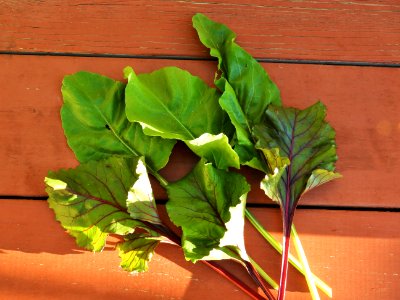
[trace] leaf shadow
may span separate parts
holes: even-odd
[[[38,200],[1,200],[0,205],[0,237],[0,253],[4,254],[8,251],[16,251],[28,253],[37,253],[70,254],[83,252],[76,244],[73,238],[68,235],[61,227],[59,223],[55,220],[54,213],[49,209],[46,201]]]

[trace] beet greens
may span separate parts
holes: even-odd
[[[299,241],[302,264],[290,257],[289,250],[291,230],[297,239],[297,233],[292,225],[294,213],[299,200],[308,190],[341,176],[334,172],[336,159],[335,131],[325,121],[325,106],[319,102],[303,110],[283,107],[278,89],[260,64],[235,42],[236,35],[227,26],[215,22],[200,14],[193,16],[193,24],[202,43],[210,49],[210,54],[219,60],[215,80],[215,88],[210,87],[199,78],[177,67],[166,67],[150,73],[138,74],[130,67],[123,69],[127,84],[97,74],[80,72],[64,77],[62,89],[64,103],[61,110],[62,123],[67,141],[80,163],[77,168],[49,173],[45,180],[49,205],[55,212],[56,218],[75,239],[78,245],[93,251],[101,251],[109,234],[120,236],[118,247],[122,268],[132,272],[145,272],[156,248],[162,241],[181,247],[187,260],[194,262],[201,261],[227,278],[255,300],[263,298],[233,275],[215,264],[215,260],[232,259],[243,266],[268,299],[276,299],[265,285],[264,279],[275,289],[279,287],[254,261],[245,250],[244,229],[244,215],[282,254],[281,275],[278,296],[279,300],[284,299],[287,279],[288,260],[306,276],[313,298],[316,293],[314,281],[326,291],[326,285],[310,271]],[[260,185],[268,197],[280,204],[283,222],[283,251],[246,208],[246,198],[250,188],[245,177],[231,170],[246,165],[266,173]],[[199,162],[188,175],[171,184],[158,173],[167,163],[177,140],[184,142],[199,158]],[[148,174],[155,177],[168,194],[167,212],[171,222],[182,229],[181,237],[159,217]]]
[[[145,272],[156,247],[161,241],[182,246],[187,259],[194,262],[200,260],[233,282],[254,299],[261,297],[234,276],[208,260],[233,259],[241,263],[269,298],[273,298],[249,260],[244,247],[243,234],[245,201],[249,186],[243,176],[216,169],[209,163],[201,161],[191,174],[191,180],[184,179],[171,185],[156,172],[167,163],[175,140],[145,135],[146,126],[131,122],[125,116],[125,91],[128,99],[132,86],[132,69],[126,69],[125,73],[129,78],[128,86],[104,76],[86,72],[80,72],[65,77],[62,89],[64,104],[61,111],[63,125],[68,143],[81,163],[77,168],[52,172],[45,179],[49,196],[49,204],[56,214],[56,218],[69,233],[76,238],[78,245],[93,251],[101,251],[109,234],[118,235],[123,240],[118,247],[122,261],[121,266],[128,271]],[[192,94],[196,87],[198,92],[191,95],[192,102],[216,108],[209,118],[200,118],[204,124],[194,126],[190,119],[198,119],[199,109],[190,111],[195,115],[177,115],[174,105],[168,113],[178,122],[169,122],[165,132],[173,132],[179,138],[192,136],[178,136],[179,128],[183,134],[203,135],[197,128],[207,127],[213,134],[226,127],[221,121],[223,113],[216,101],[218,92],[185,71],[175,68],[166,68],[154,73],[139,76],[150,78],[161,74],[169,84],[175,79],[193,82],[195,86],[187,85],[187,92]],[[179,237],[159,219],[150,183],[147,177],[147,170],[158,179],[161,185],[167,188],[172,200],[170,204],[179,215],[172,213],[170,220],[183,228],[183,238]],[[194,217],[177,195],[181,184],[185,190],[194,192],[186,196],[191,204],[199,206],[198,214],[202,216],[196,224],[205,229],[192,240],[186,230]],[[192,183],[208,179],[210,175],[216,187],[222,182],[236,180],[240,188],[222,192],[219,188],[201,198],[195,196],[196,190],[201,194],[205,191]],[[208,143],[200,143],[197,147],[201,153],[212,153],[217,145],[227,143],[228,139],[220,133]],[[223,156],[213,162],[218,165],[230,164],[232,160]],[[164,100],[173,102],[179,94],[172,91],[172,95],[166,94]],[[152,106],[155,111],[167,108],[161,102]],[[222,222],[213,227],[207,217]],[[194,256],[189,255],[194,248],[201,251]],[[201,212],[205,200],[208,204],[208,210]],[[210,233],[217,233],[212,238],[213,244],[205,245],[211,240]]]

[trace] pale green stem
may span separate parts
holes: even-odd
[[[271,245],[271,246],[281,254],[282,254],[282,245],[268,232],[264,228],[254,216],[250,212],[247,208],[245,214],[247,218],[250,222],[256,229]],[[332,289],[323,281],[314,274],[313,275],[316,286],[328,296],[332,299]],[[292,254],[289,254],[289,263],[297,269],[301,273],[304,275],[306,274],[304,267]]]
[[[299,237],[296,229],[295,228],[294,223],[291,228],[292,241],[293,240],[294,241],[294,245],[297,253],[300,259],[300,261],[304,267],[305,271],[305,276],[310,293],[313,300],[320,300],[320,299],[313,275],[310,268],[308,261],[305,254],[304,248],[303,248]]]
[[[167,180],[161,176],[158,172],[152,171],[151,173],[158,181],[163,188],[166,188],[168,185],[169,184]]]

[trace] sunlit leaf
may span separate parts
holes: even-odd
[[[148,177],[146,168],[142,160],[139,160],[136,169],[136,173],[138,177],[132,188],[129,190],[127,200],[127,208],[132,218],[143,221],[146,221],[155,224],[162,224],[158,214],[155,201],[150,182]]]
[[[187,141],[186,143],[191,150],[199,156],[204,158],[208,161],[213,163],[217,168],[222,169],[226,169],[230,167],[240,168],[240,163],[239,158],[237,154],[232,148],[229,143],[228,137],[222,133],[217,135],[213,135],[206,133],[197,138],[191,141]]]
[[[138,178],[135,172],[138,162],[138,158],[126,158],[111,157],[102,161],[92,161],[82,164],[74,169],[62,170],[55,172],[50,172],[45,179],[46,191],[49,196],[48,203],[55,213],[58,221],[76,238],[78,245],[97,252],[102,249],[109,233],[125,235],[134,231],[137,226],[146,228],[143,223],[132,218],[127,211],[126,202],[129,191]]]
[[[244,177],[238,174],[216,169],[210,164],[200,161],[190,174],[177,182],[170,184],[167,189],[169,198],[167,205],[167,212],[172,222],[183,229],[182,245],[187,259],[195,262],[200,259],[214,259],[235,258],[239,256],[244,259],[248,259],[244,247],[244,241],[243,236],[245,199],[250,188]]]
[[[160,242],[159,234],[131,234],[126,237],[125,241],[118,245],[119,255],[121,259],[121,263],[120,264],[123,269],[130,272],[143,272],[148,270],[148,265],[154,253],[155,248],[157,247]]]

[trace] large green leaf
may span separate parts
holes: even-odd
[[[72,75],[66,76],[63,81],[62,91],[64,102],[61,112],[63,126],[68,143],[81,163],[94,159],[102,159],[112,155],[144,156],[149,167],[155,171],[165,166],[175,142],[155,137],[149,137],[144,134],[140,125],[131,123],[126,119],[124,96],[125,84],[97,74],[85,72],[79,72]]]
[[[236,130],[236,139],[234,140],[235,150],[240,158],[241,163],[265,172],[265,168],[263,160],[254,146],[254,142],[251,133],[252,127],[262,121],[265,111],[269,104],[281,105],[279,90],[276,85],[273,83],[264,69],[255,59],[235,42],[236,34],[224,25],[213,21],[201,14],[196,14],[193,18],[193,25],[196,30],[202,43],[210,49],[210,54],[218,59],[218,67],[221,73],[220,77],[216,77],[216,84],[223,93],[219,102],[221,106],[228,114]]]
[[[171,139],[177,139],[183,141],[198,155],[208,160],[218,167],[224,169],[230,167],[239,167],[237,154],[233,151],[228,139],[224,134],[229,134],[232,130],[228,117],[218,104],[219,94],[216,90],[206,85],[200,78],[196,77],[185,71],[175,67],[169,67],[161,69],[149,74],[136,75],[129,66],[125,71],[125,75],[128,79],[128,84],[126,90],[126,115],[131,122],[139,122],[143,127],[145,134]]]
[[[216,169],[211,164],[200,161],[192,171],[185,177],[177,182],[171,184],[166,188],[170,199],[167,204],[167,212],[172,222],[183,229],[182,246],[184,250],[186,259],[194,262],[201,259],[211,260],[215,259],[234,258],[248,259],[244,247],[244,215],[245,199],[250,188],[244,177],[238,174]]]
[[[300,198],[307,190],[341,176],[334,172],[334,165],[337,160],[335,138],[335,131],[325,120],[326,112],[323,103],[318,102],[304,110],[271,106],[267,109],[265,123],[254,127],[254,135],[258,141],[257,146],[262,150],[269,165],[271,171],[262,182],[262,187],[268,196],[279,202],[282,208],[284,219],[289,231],[295,209]]]
[[[55,172],[50,172],[45,179],[46,191],[49,196],[48,202],[56,215],[56,219],[76,238],[78,245],[97,252],[102,249],[109,233],[125,235],[134,231],[135,227],[145,227],[143,223],[132,218],[128,213],[126,203],[130,189],[139,177],[135,172],[138,162],[138,158],[127,158],[110,157],[109,159],[98,161],[90,161],[81,165],[74,169],[62,170]]]
[[[131,234],[127,236],[124,242],[118,245],[119,255],[121,259],[121,267],[127,271],[132,272],[143,272],[148,270],[148,264],[152,257],[155,249],[158,245],[160,243],[160,239],[156,233],[151,234]]]
[[[225,91],[225,78],[229,83],[235,92],[238,101],[248,121],[252,124],[256,124],[261,121],[265,110],[270,103],[277,105],[281,104],[279,90],[269,77],[261,65],[248,53],[235,42],[236,34],[223,24],[212,21],[203,14],[196,14],[193,18],[193,25],[197,32],[201,41],[206,47],[210,49],[210,54],[218,59],[218,68],[222,72],[221,79],[216,81],[217,86],[223,91]]]
[[[143,127],[146,134],[172,139],[185,140],[192,140],[199,137],[204,133],[217,134],[223,132],[225,125],[228,120],[226,115],[218,105],[219,94],[216,89],[211,88],[204,83],[200,78],[192,75],[188,72],[175,67],[166,67],[148,74],[144,74],[136,75],[130,67],[126,69],[125,73],[128,78],[128,84],[126,90],[126,114],[129,120],[133,122],[139,122]]]

